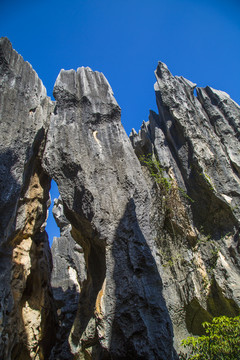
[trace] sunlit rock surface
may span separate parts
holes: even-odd
[[[156,244],[164,269],[162,276],[164,287],[164,295],[173,321],[176,345],[178,348],[180,341],[190,333],[197,335],[203,333],[202,322],[220,315],[236,316],[239,311],[240,296],[239,273],[239,234],[240,190],[239,171],[240,149],[239,143],[240,129],[240,107],[225,93],[208,87],[200,88],[182,77],[172,76],[165,64],[159,63],[156,72],[155,92],[159,113],[150,112],[149,121],[143,124],[139,132],[133,130],[130,136],[136,154],[147,158],[150,154],[157,158],[164,172],[162,176],[172,182],[172,189],[164,194],[163,185],[156,191],[152,191],[155,198],[154,217],[155,225],[161,219],[161,226],[156,227]],[[160,210],[156,210],[160,203]],[[193,93],[195,88],[197,96]]]
[[[166,360],[177,359],[181,340],[191,334],[203,334],[202,322],[220,315],[234,316],[239,314],[240,295],[239,227],[240,195],[240,159],[239,136],[240,108],[226,93],[207,87],[203,89],[183,78],[172,75],[165,64],[158,63],[155,88],[158,114],[150,110],[149,121],[143,123],[139,132],[133,130],[129,140],[121,124],[121,112],[109,84],[103,74],[87,68],[60,72],[54,87],[55,104],[46,95],[46,91],[30,64],[14,51],[9,40],[3,37],[0,41],[0,147],[1,151],[0,176],[0,358],[5,360],[46,359],[56,360],[85,359]],[[57,182],[61,198],[55,200],[53,213],[60,230],[60,238],[55,238],[50,252],[45,230],[51,178]]]

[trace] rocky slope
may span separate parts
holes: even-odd
[[[143,124],[139,132],[133,130],[129,140],[121,124],[121,112],[111,88],[103,74],[84,68],[60,72],[54,87],[55,104],[47,97],[45,89],[33,69],[14,51],[6,37],[0,40],[1,121],[0,204],[1,287],[0,358],[8,359],[177,359],[180,341],[190,333],[199,334],[203,332],[201,322],[222,314],[233,316],[239,314],[240,296],[239,226],[240,198],[240,158],[239,135],[240,107],[225,93],[209,88],[201,89],[183,77],[173,77],[164,63],[159,63],[156,72],[155,92],[159,113],[150,112],[149,121]],[[57,182],[61,198],[55,200],[54,213],[61,235],[54,239],[51,255],[44,227],[49,203],[49,191],[51,178]]]

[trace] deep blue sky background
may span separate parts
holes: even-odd
[[[153,86],[155,81],[154,73],[158,60],[165,62],[174,75],[181,75],[201,86],[208,85],[227,92],[236,102],[240,103],[240,0],[83,0],[0,0],[0,34],[10,39],[14,47],[26,60],[30,62],[47,88],[48,95],[52,96],[53,85],[61,68],[68,69],[86,66],[104,73],[113,89],[116,98],[122,109],[122,121],[128,135],[133,127],[138,130],[143,120],[147,120],[149,109],[156,110]],[[51,240],[55,230],[50,223],[48,231]]]

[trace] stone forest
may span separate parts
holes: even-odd
[[[121,123],[121,110],[104,75],[81,66],[76,70],[61,70],[56,80],[53,93],[55,102],[48,97],[44,86],[32,66],[15,51],[7,38],[0,39],[0,261],[0,359],[5,360],[111,360],[177,360],[182,349],[181,340],[191,335],[204,334],[202,323],[222,315],[233,317],[239,315],[240,297],[240,107],[225,92],[208,87],[200,88],[190,81],[180,76],[173,76],[164,63],[159,62],[155,72],[156,80],[154,88],[159,113],[150,111],[148,121],[143,123],[139,131],[133,130],[128,137]],[[50,248],[45,228],[50,202],[49,193],[52,179],[57,183],[60,195],[54,202],[53,213],[60,231]]]

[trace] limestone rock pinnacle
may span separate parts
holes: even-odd
[[[26,352],[31,359],[48,358],[54,342],[56,324],[50,284],[51,266],[51,255],[47,235],[43,226],[47,216],[47,205],[51,180],[47,174],[43,172],[41,165],[41,158],[50,117],[53,106],[51,100],[47,97],[45,88],[30,64],[24,61],[22,57],[12,48],[10,41],[6,38],[0,38],[0,104],[0,132],[1,136],[0,149],[0,259],[1,264],[0,299],[0,315],[1,321],[0,330],[0,358],[6,360],[22,358]],[[45,337],[46,333],[50,334]]]
[[[86,68],[80,68],[76,71],[61,71],[54,88],[57,108],[51,118],[43,161],[45,171],[57,182],[63,203],[64,212],[72,226],[72,237],[83,248],[87,270],[87,278],[81,289],[78,312],[69,339],[71,351],[77,356],[94,353],[101,357],[110,356],[114,358],[146,358],[153,359],[156,353],[163,358],[173,358],[172,335],[172,326],[162,294],[162,284],[154,256],[151,252],[153,241],[151,234],[149,212],[150,214],[150,195],[142,173],[141,167],[120,121],[120,109],[113,97],[111,88],[103,75]],[[128,324],[125,319],[131,319],[131,328]]]

